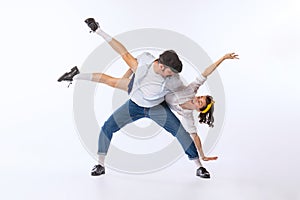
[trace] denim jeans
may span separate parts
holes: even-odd
[[[189,159],[198,159],[198,153],[194,143],[189,134],[185,130],[176,116],[172,112],[168,106],[166,102],[164,102],[156,106],[149,108],[140,107],[135,103],[131,100],[129,100],[116,110],[109,118],[104,124],[101,129],[98,142],[98,154],[102,154],[106,155],[114,132],[116,132],[126,125],[139,119],[144,117],[149,118],[156,122],[159,125],[176,137],[179,142],[187,155],[188,155]]]

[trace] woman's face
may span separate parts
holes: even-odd
[[[193,100],[194,105],[196,106],[196,110],[199,111],[200,111],[200,109],[206,106],[206,98],[208,97],[204,96],[195,96]]]

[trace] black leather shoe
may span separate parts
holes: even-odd
[[[59,82],[64,81],[68,81],[72,82],[73,81],[73,77],[78,74],[80,73],[78,68],[76,67],[78,66],[76,66],[72,68],[70,72],[67,72],[60,77],[57,81]]]
[[[209,179],[210,178],[210,174],[209,173],[204,167],[201,167],[197,169],[196,175],[202,177],[200,178],[205,178]]]
[[[105,174],[105,168],[99,164],[97,165],[95,165],[91,172],[91,176],[99,176],[103,174]]]
[[[99,27],[99,23],[94,20],[96,19],[92,18],[89,18],[85,20],[85,23],[89,26],[87,27],[91,28],[91,29],[94,33]]]

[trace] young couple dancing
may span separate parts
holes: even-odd
[[[194,110],[199,113],[198,117],[199,123],[203,123],[212,128],[214,121],[213,115],[215,102],[212,96],[196,96],[197,90],[223,61],[227,59],[238,59],[238,55],[231,53],[226,54],[214,63],[206,68],[199,77],[188,85],[184,85],[179,75],[182,70],[182,62],[174,50],[166,50],[156,58],[151,54],[146,52],[136,57],[132,56],[122,44],[102,30],[97,22],[92,17],[85,20],[91,31],[99,35],[119,54],[129,67],[125,74],[120,78],[112,77],[103,73],[80,73],[77,67],[73,67],[70,71],[62,75],[58,80],[59,82],[64,81],[82,80],[102,83],[126,91],[129,95],[129,99],[110,116],[101,128],[98,143],[98,164],[94,166],[90,175],[97,176],[105,174],[105,157],[107,153],[114,133],[126,125],[144,117],[149,118],[170,133],[177,139],[190,160],[194,161],[197,168],[196,175],[202,178],[210,178],[210,174],[202,165],[200,158],[204,161],[214,160],[218,157],[208,157],[204,154],[199,136],[195,124],[193,114]],[[180,122],[171,109],[183,117]]]

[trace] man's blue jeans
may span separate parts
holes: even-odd
[[[197,159],[198,155],[197,150],[193,141],[190,136],[183,127],[178,119],[172,112],[168,106],[166,102],[164,102],[156,106],[149,108],[140,107],[135,103],[131,100],[129,100],[115,111],[104,124],[101,129],[98,142],[98,154],[102,154],[106,155],[114,132],[116,132],[126,125],[139,119],[144,117],[149,118],[156,122],[159,125],[176,137],[186,153],[190,159]]]

